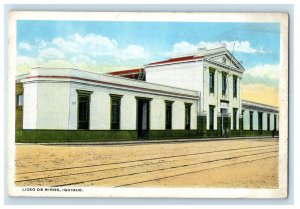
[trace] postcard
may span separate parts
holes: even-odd
[[[288,177],[288,18],[287,13],[190,13],[176,12],[172,13],[122,12],[87,12],[11,11],[9,15],[8,97],[8,191],[11,196],[46,197],[146,197],[177,198],[286,198]]]

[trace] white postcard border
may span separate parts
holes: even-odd
[[[288,17],[286,13],[198,13],[190,12],[186,13],[180,12],[148,12],[144,13],[138,12],[53,12],[45,11],[41,12],[25,11],[13,11],[9,13],[8,34],[9,41],[8,46],[8,104],[7,111],[11,114],[8,118],[8,166],[7,170],[8,182],[8,193],[13,196],[52,197],[152,197],[181,198],[278,198],[283,198],[287,197],[287,186],[288,126]],[[45,191],[37,191],[39,188],[44,190],[51,187],[25,187],[30,189],[35,188],[35,191],[23,191],[24,187],[17,187],[14,185],[15,161],[15,129],[14,125],[15,111],[15,98],[16,40],[16,20],[70,20],[111,21],[154,21],[187,22],[275,22],[280,23],[281,27],[280,40],[280,64],[281,68],[280,75],[280,122],[279,159],[279,189],[230,189],[226,188],[222,189],[178,188],[113,188],[91,187],[77,187],[82,188],[83,192]]]

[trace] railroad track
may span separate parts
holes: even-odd
[[[153,182],[168,178],[172,178],[177,176],[200,172],[213,169],[256,161],[271,158],[277,157],[278,153],[278,143],[269,143],[259,146],[251,146],[227,149],[208,151],[203,151],[187,154],[169,155],[168,153],[161,156],[152,156],[128,161],[124,160],[122,161],[90,165],[43,170],[19,173],[15,177],[15,183],[19,186],[96,186],[100,186],[119,187],[139,185],[148,182]]]

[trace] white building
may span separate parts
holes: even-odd
[[[162,84],[194,90],[199,92],[198,113],[199,117],[207,118],[206,127],[207,130],[218,130],[218,118],[220,118],[221,129],[224,135],[231,127],[238,130],[239,128],[239,119],[241,115],[240,82],[244,69],[236,59],[223,47],[215,49],[199,51],[199,53],[194,55],[166,60],[161,62],[152,63],[145,66],[146,77],[146,81],[155,83]],[[226,117],[231,117],[230,124],[229,124]]]
[[[225,47],[210,50],[200,51],[196,54],[148,64],[139,69],[111,73],[112,75],[94,73],[72,69],[33,68],[31,73],[18,80],[23,84],[21,90],[17,91],[17,100],[22,94],[22,113],[18,112],[16,122],[17,130],[17,141],[31,142],[52,141],[70,141],[125,140],[132,140],[140,138],[160,139],[171,138],[186,138],[262,135],[270,135],[275,126],[278,131],[278,112],[277,108],[265,105],[242,101],[240,97],[240,88],[242,75],[245,70]]]
[[[266,131],[279,130],[279,123],[278,108],[271,106],[252,102],[246,101],[242,101],[243,126],[243,130],[251,132],[252,131]]]

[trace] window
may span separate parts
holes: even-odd
[[[234,76],[233,79],[233,97],[235,97],[236,99],[237,95],[237,77]]]
[[[210,70],[209,73],[209,85],[210,93],[214,93],[214,70]]]
[[[115,130],[119,130],[120,128],[120,108],[121,100],[122,96],[120,95],[116,95],[112,94],[110,95],[111,97],[111,129]]]
[[[165,121],[166,127],[164,128],[168,129],[172,129],[172,103],[174,103],[170,101],[166,101],[166,110]]]
[[[250,130],[253,130],[253,113],[254,112],[250,111]]]
[[[191,114],[191,104],[187,103],[185,105],[185,129],[190,129]]]
[[[212,130],[214,129],[214,106],[210,105],[209,108],[209,129]]]
[[[19,95],[17,95],[17,102],[16,100],[17,107],[22,107],[23,105],[23,95],[21,94]]]
[[[237,108],[233,108],[233,129],[236,130],[237,128]]]
[[[227,85],[227,76],[224,72],[222,75],[222,95],[226,95]]]
[[[267,131],[270,131],[270,114],[267,114]]]

